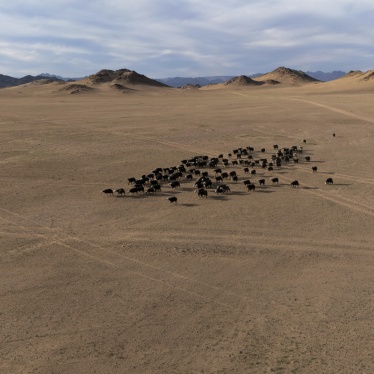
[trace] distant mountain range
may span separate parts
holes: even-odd
[[[237,76],[213,76],[209,77],[174,77],[155,79],[172,87],[181,87],[189,85],[196,85],[205,86],[211,84],[217,84],[224,83],[236,77]],[[313,72],[307,71],[306,74],[311,77],[321,81],[329,81],[337,79],[345,75],[346,73],[342,71],[325,72],[319,71]],[[263,73],[257,73],[246,76],[252,78],[256,78],[266,74]]]
[[[43,76],[41,77],[52,79],[56,79],[64,81],[71,82],[83,79],[83,77],[73,78],[68,78],[60,76],[47,73],[42,73],[37,76]]]
[[[48,79],[54,81],[67,81],[67,82],[77,80],[74,78],[65,78],[54,75],[52,75],[47,73],[43,73],[36,76],[28,75],[27,75],[21,78],[16,78],[9,76],[0,74],[0,88],[3,88],[17,86],[24,84],[30,83],[39,80],[44,79]]]
[[[173,77],[157,79],[155,80],[172,87],[181,87],[189,85],[200,86],[207,86],[207,85],[224,83],[237,76],[207,76],[203,77]],[[47,73],[42,73],[36,76],[28,75],[21,78],[16,78],[9,76],[0,74],[0,88],[16,86],[32,82],[37,80],[46,79],[57,81],[73,82],[87,77],[73,78],[68,78]],[[305,73],[311,77],[321,81],[328,81],[340,78],[346,74],[344,71],[335,71],[328,73],[320,71],[312,72],[309,71]],[[248,75],[249,78],[256,78],[266,74],[258,73],[256,74]]]
[[[229,80],[236,77],[234,76],[208,76],[206,77],[174,77],[155,79],[158,81],[172,87],[181,87],[189,85],[194,85],[205,86],[213,84],[217,84],[224,83]],[[262,74],[255,74],[248,77],[254,78]]]

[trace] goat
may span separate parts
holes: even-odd
[[[292,182],[291,183],[292,188],[300,187],[299,186],[299,182],[296,180],[295,180]]]
[[[204,187],[203,182],[199,181],[198,181],[194,183],[193,186],[199,189],[199,188],[203,188]]]
[[[154,186],[153,184],[153,188],[155,189],[155,192],[161,192],[161,186],[159,184],[155,184]]]
[[[180,183],[178,181],[175,181],[170,183],[169,184],[172,189],[179,187],[180,187]]]
[[[201,189],[197,190],[198,197],[203,197],[207,198],[208,196],[208,191],[204,189]]]
[[[205,187],[206,188],[211,188],[213,185],[212,181],[208,178],[205,180],[204,180],[203,184]]]
[[[247,185],[247,188],[248,192],[253,191],[255,191],[255,185],[254,184],[251,184]]]
[[[217,194],[222,193],[226,193],[230,192],[230,190],[229,186],[225,185],[221,185],[217,187],[215,191],[216,193]]]
[[[333,179],[331,178],[327,178],[325,182],[325,184],[333,184]]]
[[[136,188],[138,192],[144,192],[144,186],[142,185],[135,185],[134,189],[135,188]]]
[[[118,195],[123,196],[125,195],[125,190],[122,188],[120,188],[115,190],[112,192],[117,192]]]

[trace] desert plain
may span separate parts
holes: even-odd
[[[61,90],[58,83],[27,85],[0,90],[0,176],[1,180],[0,209],[0,322],[1,328],[0,373],[314,373],[374,373],[374,327],[374,169],[374,85],[370,82],[358,83],[352,77],[334,82],[253,87],[238,85],[183,89],[135,85],[130,89],[118,91],[109,85],[97,85],[95,89],[74,94]],[[239,147],[254,146],[253,158],[272,157],[274,143],[280,147],[303,146],[299,163],[285,163],[271,171],[257,167],[256,177],[245,175],[242,166],[229,166],[228,171],[237,170],[239,182],[227,181],[232,193],[216,195],[210,188],[208,198],[198,198],[192,181],[181,178],[181,188],[173,190],[162,181],[162,192],[150,195],[128,193],[127,178],[150,173],[154,168],[174,166],[195,155],[224,156]],[[102,189],[122,187],[127,191],[125,197],[103,195]],[[256,191],[248,192],[241,181],[249,178],[256,184]],[[299,180],[300,188],[290,188],[291,180]],[[170,195],[178,198],[177,205],[167,202]],[[259,177],[266,179],[266,186],[258,186]],[[327,177],[333,177],[334,185],[324,184]],[[279,177],[279,185],[270,183],[271,177]],[[311,171],[313,164],[319,168],[317,174]],[[212,169],[204,168],[213,177]]]

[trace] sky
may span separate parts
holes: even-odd
[[[95,0],[0,0],[0,74],[18,77],[43,73],[57,74],[66,77],[81,77],[93,74],[102,69],[131,69],[152,78],[245,75],[269,72],[281,66],[304,71],[332,71],[369,70],[374,69],[374,0]]]

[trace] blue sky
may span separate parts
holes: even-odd
[[[91,74],[103,69],[113,69],[128,68],[155,79],[176,76],[195,76],[236,75],[268,72],[280,66],[306,71],[361,70],[366,71],[374,68],[374,0],[162,0],[0,0],[0,74],[20,77],[29,74],[49,73],[70,77],[79,77]]]

